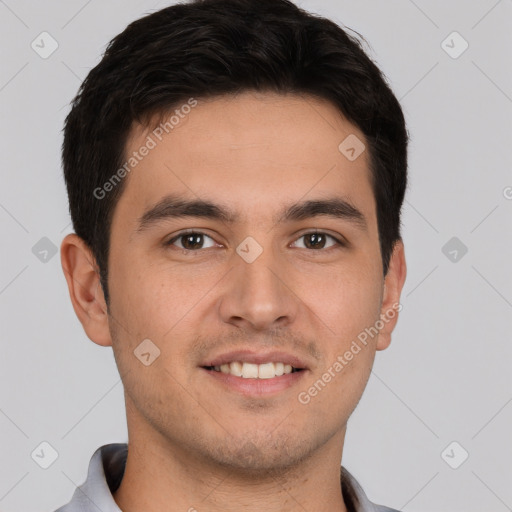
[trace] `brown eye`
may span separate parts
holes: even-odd
[[[326,241],[326,236],[323,234],[315,233],[311,233],[313,234],[309,234],[304,237],[305,241],[305,246],[310,249],[320,249],[325,247]]]
[[[344,245],[343,243],[332,236],[326,233],[320,232],[310,232],[312,233],[307,233],[301,236],[298,240],[304,239],[303,248],[317,250],[324,249],[328,249],[334,246],[339,245]],[[333,242],[329,244],[329,239],[333,241]]]
[[[212,238],[205,234],[200,232],[189,232],[187,233],[183,233],[176,236],[167,242],[166,245],[175,245],[179,248],[192,251],[205,248],[212,247],[216,244],[215,243]],[[206,247],[204,246],[206,238],[213,242],[212,244]]]

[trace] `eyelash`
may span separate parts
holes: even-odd
[[[341,240],[330,234],[322,231],[313,231],[304,233],[295,240],[298,240],[309,235],[316,234],[323,235],[335,241],[335,245],[332,246],[325,249],[324,248],[318,249],[312,249],[304,248],[307,250],[314,252],[326,252],[332,249],[338,249],[346,246],[347,244]],[[176,235],[171,239],[164,243],[165,247],[172,246],[174,242],[185,236],[190,235],[201,235],[209,238],[213,240],[213,238],[207,234],[201,231],[189,230],[180,233]],[[205,249],[187,249],[180,247],[175,247],[181,251],[192,252],[198,252]]]

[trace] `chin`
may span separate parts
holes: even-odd
[[[273,472],[281,473],[295,467],[309,457],[316,449],[311,442],[304,439],[291,439],[289,434],[274,436],[270,433],[259,432],[250,439],[246,432],[243,439],[237,439],[227,436],[222,440],[211,444],[207,449],[207,456],[212,463],[221,466],[230,471],[235,471],[239,474],[245,474],[249,476],[257,474]]]

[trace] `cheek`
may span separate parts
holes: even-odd
[[[309,387],[305,387],[298,399],[303,407],[312,407],[314,414],[320,425],[332,423],[336,424],[345,423],[353,412],[362,396],[371,372],[374,351],[366,351],[356,355],[352,361],[341,367],[329,363],[322,374],[311,380]]]
[[[125,272],[120,265],[112,279],[116,284],[111,293],[112,317],[110,324],[113,340],[114,355],[121,374],[128,394],[141,411],[153,404],[153,414],[157,416],[159,407],[165,402],[169,409],[169,394],[177,390],[176,380],[183,383],[186,369],[181,362],[186,360],[183,352],[187,347],[181,342],[183,337],[183,328],[186,324],[187,314],[197,301],[182,284],[164,276],[164,271],[160,272],[150,268],[132,268]],[[180,394],[172,399],[173,410],[186,405]],[[144,355],[148,353],[147,364],[144,364]]]
[[[180,379],[186,378],[190,359],[189,353],[198,332],[216,320],[214,316],[214,295],[207,295],[208,291],[214,288],[219,279],[218,272],[192,272],[182,266],[180,268],[168,262],[164,262],[135,268],[129,265],[130,271],[124,271],[120,266],[116,271],[116,287],[112,291],[113,318],[111,327],[116,330],[119,342],[113,346],[125,370],[138,366],[139,362],[134,356],[134,352],[143,340],[149,339],[157,347],[158,357],[158,365],[167,368]],[[164,380],[169,375],[163,375]]]
[[[141,277],[125,281],[123,286],[124,292],[118,303],[118,312],[120,320],[124,322],[131,337],[140,341],[146,338],[153,340],[160,347],[163,341],[186,314],[186,307],[190,301],[186,294],[180,293],[179,283],[170,290],[162,279],[155,279],[150,276],[145,279]]]
[[[376,270],[370,265],[364,266],[359,263],[353,264],[347,264],[325,272],[325,270],[308,275],[302,274],[297,276],[301,283],[300,288],[300,295],[318,318],[318,320],[327,326],[326,332],[337,340],[344,343],[354,338],[367,327],[374,324],[379,317],[382,287]]]
[[[314,313],[330,328],[321,330],[327,334],[320,342],[324,355],[322,364],[311,378],[298,398],[301,404],[310,403],[319,419],[319,423],[332,421],[336,417],[336,422],[345,421],[354,410],[364,391],[374,362],[376,337],[369,337],[364,330],[374,325],[379,316],[380,293],[375,281],[340,277],[336,279],[330,279],[316,296],[310,298],[312,307],[318,306]]]

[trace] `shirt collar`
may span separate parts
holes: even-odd
[[[86,481],[76,489],[70,502],[54,512],[122,512],[116,503],[112,495],[118,487],[123,477],[126,461],[128,447],[127,443],[114,443],[104,445],[97,449],[91,458]],[[341,467],[341,485],[348,512],[393,512],[393,510],[386,507],[381,507],[370,502],[357,480],[350,474],[346,468]]]

